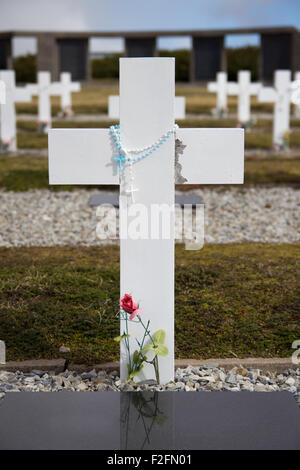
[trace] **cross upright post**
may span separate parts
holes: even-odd
[[[72,115],[72,99],[71,92],[78,92],[82,89],[79,82],[72,82],[71,73],[67,72],[62,72],[60,75],[60,82],[54,82],[55,90],[53,86],[53,94],[60,94],[61,98],[61,111],[64,116],[68,116]]]
[[[6,351],[5,342],[1,340],[0,341],[0,364],[5,364],[6,362]]]
[[[2,79],[0,82],[0,104],[5,104],[6,102],[6,88],[5,83]]]
[[[131,172],[131,167],[122,161],[123,172],[118,172],[117,152],[109,129],[52,129],[49,133],[49,172],[50,184],[120,184],[120,273],[121,295],[130,294],[139,301],[144,323],[150,320],[151,332],[162,329],[166,332],[165,344],[169,351],[168,355],[159,359],[161,384],[174,378],[174,216],[175,138],[174,133],[150,156],[133,164],[135,186],[139,189],[135,194],[136,205],[131,205],[131,196],[128,188]],[[175,63],[174,58],[120,58],[120,132],[125,149],[144,148],[174,127]],[[176,136],[185,146],[180,162],[182,174],[188,184],[239,184],[243,182],[244,130],[240,129],[195,129],[177,129]],[[151,218],[153,206],[169,208],[169,232],[167,238],[162,230],[156,237],[151,236],[152,222]],[[138,236],[131,236],[131,228],[136,216],[131,209],[145,215],[149,224],[146,231]],[[131,323],[129,343],[136,349],[136,337],[140,336],[139,323]],[[121,342],[121,378],[126,379],[128,358],[124,347]],[[152,367],[147,364],[137,376],[138,380],[155,378]]]
[[[15,103],[20,102],[31,102],[31,93],[24,87],[16,87],[15,80],[15,72],[11,70],[0,70],[0,82],[2,82],[5,93],[4,99],[0,104],[0,147],[2,151],[17,151],[17,141],[16,120]]]
[[[300,118],[300,98],[299,100],[300,94],[300,71],[296,71],[294,75],[294,81],[296,82],[296,86],[295,89],[297,89],[297,102],[298,103],[294,104],[294,114],[295,118]]]
[[[120,99],[118,95],[110,95],[108,98],[108,117],[111,119],[119,119],[120,117]],[[186,117],[186,112],[185,97],[180,96],[176,96],[175,98],[174,107],[174,118],[177,119],[185,119]]]
[[[51,76],[50,72],[46,71],[40,71],[37,75],[37,84],[27,84],[26,87],[32,95],[38,95],[38,119],[39,127],[42,132],[47,133],[51,127],[52,120],[51,111],[51,95],[61,95],[61,88],[56,81],[51,84]]]
[[[238,111],[237,115],[239,123],[243,125],[249,123],[251,116],[250,111],[251,103],[250,101],[251,95],[257,95],[261,86],[261,83],[251,83],[251,75],[250,71],[244,70],[238,72],[238,83],[228,82],[228,95],[238,95]]]
[[[225,72],[218,72],[217,75],[216,82],[209,82],[207,86],[207,88],[209,92],[213,92],[217,94],[217,112],[222,116],[226,114],[227,110],[227,73]]]
[[[274,87],[264,87],[260,88],[258,98],[259,102],[263,102],[274,103],[273,133],[273,146],[285,147],[285,142],[287,139],[290,129],[290,111],[291,89],[291,72],[288,70],[279,70],[275,71],[274,82]]]

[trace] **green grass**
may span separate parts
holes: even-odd
[[[20,156],[22,157],[0,157],[0,188],[9,191],[27,191],[31,189],[50,189],[54,191],[67,190],[72,190],[79,187],[84,188],[91,189],[95,186],[68,186],[58,185],[50,186],[48,178],[48,159],[44,157]],[[110,189],[114,187],[105,186],[106,189]]]
[[[48,146],[48,136],[45,134],[37,132],[32,133],[18,132],[17,135],[17,144],[19,149],[46,149]]]
[[[19,131],[17,136],[19,149],[38,149],[47,148],[48,144],[48,140],[47,135],[37,132],[37,124],[32,121],[19,121],[18,124]],[[272,149],[272,138],[271,127],[266,119],[258,122],[254,128],[250,131],[245,133],[245,149]],[[53,128],[106,128],[117,122],[112,120],[104,121],[85,121],[81,122],[71,121],[58,121],[53,122]],[[234,120],[227,119],[221,120],[204,120],[189,119],[178,121],[180,127],[235,127]],[[290,136],[290,147],[300,147],[300,131],[294,129]]]
[[[21,156],[19,157],[0,157],[0,188],[9,191],[26,191],[30,189],[50,189],[56,191],[63,190],[72,190],[79,187],[77,186],[49,186],[48,177],[48,159],[44,157]],[[274,157],[264,158],[253,158],[245,160],[245,184],[300,184],[300,157],[289,159],[275,155]],[[199,185],[181,185],[178,189],[184,190],[195,189]],[[91,189],[95,186],[79,186]],[[106,190],[109,187],[105,186]]]
[[[230,118],[217,119],[203,118],[189,118],[184,120],[176,120],[180,127],[197,127],[204,128],[209,127],[219,128],[236,127],[237,122],[236,119]],[[58,120],[52,122],[53,128],[95,128],[108,127],[113,124],[115,124],[119,121],[113,120],[105,120],[101,121],[97,120],[92,120],[86,121]],[[38,126],[36,121],[24,120],[18,120],[17,124],[19,131],[25,131],[38,132]],[[271,132],[273,124],[271,119],[259,119],[253,123],[252,131],[257,129]],[[300,119],[291,119],[291,128],[300,128]]]
[[[198,252],[184,250],[183,246],[176,246],[175,295],[175,341],[177,358],[230,357],[235,354],[240,357],[291,356],[291,343],[300,337],[300,316],[296,274],[299,269],[300,249],[295,245],[234,244],[230,245],[208,245]],[[115,246],[93,248],[0,248],[0,326],[1,338],[6,342],[8,360],[17,360],[60,357],[59,348],[62,344],[71,348],[70,360],[78,362],[89,363],[118,359],[119,355],[118,345],[111,339],[118,333],[118,323],[114,319],[118,309],[119,285],[119,248]]]
[[[72,107],[74,114],[107,114],[108,110],[107,104],[81,104],[79,105],[73,105]],[[17,104],[16,106],[17,114],[37,114],[38,108],[36,104],[31,103],[29,104]],[[53,117],[58,115],[60,111],[60,105],[51,105],[51,113]]]
[[[245,161],[245,184],[293,184],[300,185],[300,158],[288,159],[274,156],[274,158],[270,158],[250,159]]]
[[[93,121],[94,120],[88,121],[73,121],[61,120],[57,120],[52,122],[52,127],[55,128],[96,128],[107,127],[117,124],[117,120]],[[38,132],[38,125],[36,121],[22,120],[17,121],[17,126],[20,131],[31,132]]]
[[[26,191],[30,189],[36,189],[49,188],[48,177],[48,159],[41,157],[28,157],[0,157],[0,188],[9,191]]]
[[[257,133],[256,134],[253,130],[252,132],[246,132],[245,135],[245,148],[248,149],[271,149],[272,147],[272,137],[270,133],[263,132]]]
[[[291,147],[300,147],[300,131],[296,132],[295,131],[291,133],[290,138],[290,143]]]
[[[193,102],[186,101],[186,112],[190,114],[211,114],[212,110],[216,105],[216,103],[210,100],[208,104],[202,103],[200,99]],[[251,109],[252,113],[273,113],[273,105],[265,103],[258,103],[256,102],[251,105]],[[229,103],[228,108],[228,112],[231,114],[235,113],[237,109],[237,106]]]

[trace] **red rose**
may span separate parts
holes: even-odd
[[[121,298],[120,303],[120,305],[123,309],[125,311],[128,313],[132,314],[134,311],[138,309],[138,303],[133,299],[131,295],[127,294],[126,294]]]
[[[130,315],[129,319],[132,320],[138,315],[141,315],[142,311],[141,313],[141,309],[137,308],[139,309],[134,310],[132,314]]]

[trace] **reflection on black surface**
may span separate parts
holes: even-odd
[[[221,392],[191,392],[187,393],[167,392],[114,392],[76,393],[68,391],[62,393],[7,393],[0,407],[0,450],[116,450],[120,449],[137,450],[173,450],[262,449],[295,449],[299,450],[300,416],[298,408],[292,395],[287,392],[264,393],[258,392],[225,393]]]
[[[140,450],[149,449],[157,449],[172,448],[173,440],[173,404],[172,395],[158,392],[121,392],[121,401],[120,416],[121,420],[120,427],[120,433],[121,449],[136,449]]]

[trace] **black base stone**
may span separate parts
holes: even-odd
[[[190,450],[241,449],[250,450],[258,449],[275,450],[300,449],[300,412],[291,394],[287,392],[190,392],[184,393],[166,392],[80,392],[22,393],[8,393],[0,405],[0,450],[158,450]]]

